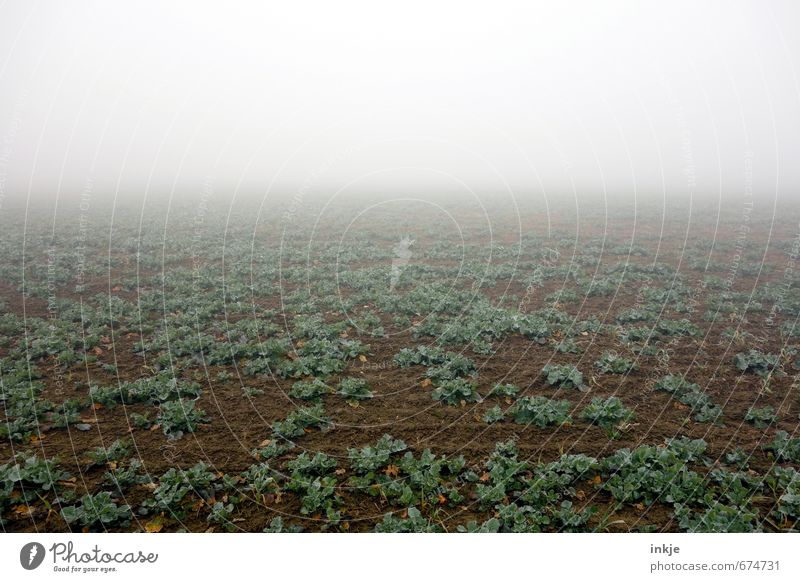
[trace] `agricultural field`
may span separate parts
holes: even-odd
[[[439,201],[434,205],[405,199],[353,200],[234,201],[185,199],[117,203],[76,201],[15,207],[6,201],[0,219],[0,523],[6,532],[114,531],[189,532],[780,532],[800,529],[800,325],[800,208],[793,202],[739,204],[711,201],[666,205],[656,199],[635,204]]]

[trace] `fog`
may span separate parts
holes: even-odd
[[[794,2],[660,2],[476,3],[274,2],[262,7],[240,3],[11,2],[0,6],[0,194],[7,202],[37,197],[70,197],[90,188],[94,196],[165,195],[199,191],[211,183],[217,193],[275,195],[303,192],[504,192],[525,195],[680,196],[740,197],[750,188],[762,200],[796,196],[800,182],[800,85],[798,71],[800,9]]]

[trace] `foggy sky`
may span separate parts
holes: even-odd
[[[90,188],[95,196],[198,191],[210,180],[217,192],[284,193],[338,191],[513,191],[517,196],[545,192],[553,196],[587,192],[666,196],[745,196],[750,186],[757,197],[797,196],[800,179],[800,84],[798,72],[800,10],[794,2],[469,3],[283,2],[260,8],[229,2],[142,3],[10,1],[0,7],[0,193],[6,200],[38,196],[71,196]]]

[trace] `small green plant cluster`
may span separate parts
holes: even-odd
[[[241,476],[245,484],[245,489],[252,492],[258,496],[263,502],[267,495],[277,494],[280,491],[279,474],[271,468],[269,464],[264,462],[251,465]]]
[[[358,378],[348,377],[339,382],[337,393],[345,397],[347,401],[355,402],[355,401],[371,399],[374,395],[368,386],[366,380]]]
[[[435,383],[439,383],[445,381],[476,375],[476,367],[474,361],[462,355],[451,352],[447,352],[443,360],[434,365],[429,367],[426,373],[426,377],[430,378]]]
[[[680,528],[691,533],[750,533],[762,531],[758,521],[758,515],[755,511],[744,510],[740,507],[714,502],[707,509],[700,511],[693,511],[683,504],[675,504],[675,514]]]
[[[177,439],[182,437],[186,433],[194,433],[200,425],[209,422],[206,413],[202,410],[196,407],[196,402],[191,400],[174,400],[164,402],[160,405],[157,421],[166,436],[170,439]]]
[[[289,392],[290,397],[303,400],[318,402],[323,396],[333,392],[332,388],[321,379],[317,378],[309,381],[301,381],[295,382]]]
[[[413,348],[403,348],[394,358],[395,364],[402,368],[418,365],[427,366],[426,376],[434,386],[432,398],[450,405],[456,405],[463,402],[479,402],[480,398],[475,384],[469,378],[476,375],[476,367],[474,361],[462,355],[435,347],[420,346]]]
[[[170,468],[160,478],[151,498],[144,502],[140,511],[144,514],[154,511],[162,511],[167,512],[177,519],[182,519],[185,515],[187,507],[193,502],[192,498],[204,500],[209,500],[213,498],[216,490],[215,483],[218,477],[209,468],[205,463],[200,462],[187,469]]]
[[[491,390],[488,395],[490,397],[495,397],[511,399],[515,398],[519,392],[519,387],[513,384],[507,383],[497,383]]]
[[[445,351],[440,348],[421,345],[414,348],[403,348],[395,356],[393,361],[399,368],[406,368],[417,365],[424,366],[429,366],[441,364],[446,360],[446,356]]]
[[[233,519],[233,515],[235,508],[234,503],[228,503],[221,501],[215,501],[209,509],[209,513],[206,520],[209,524],[220,525],[227,531],[233,531],[235,527]]]
[[[622,503],[641,502],[648,505],[657,502],[672,504],[680,529],[697,532],[739,532],[760,531],[758,512],[752,505],[752,500],[762,494],[762,480],[747,473],[726,471],[722,469],[712,470],[707,477],[689,467],[693,463],[705,464],[708,460],[703,455],[708,445],[701,439],[694,440],[684,437],[668,440],[665,447],[643,446],[633,450],[622,449],[604,460],[603,469],[610,477],[601,485]]]
[[[774,440],[770,443],[764,446],[764,449],[773,453],[776,459],[787,462],[800,463],[800,438],[791,438],[786,431],[781,430],[776,433]]]
[[[441,381],[432,392],[432,398],[443,402],[452,406],[462,403],[473,402],[479,402],[481,399],[475,383],[469,380],[462,378],[455,378]]]
[[[113,462],[120,461],[127,457],[130,453],[130,441],[118,439],[111,443],[108,447],[101,446],[90,450],[86,453],[91,462],[91,466],[95,466],[104,465]]]
[[[593,398],[590,404],[585,407],[581,414],[582,418],[603,428],[611,438],[618,438],[624,424],[630,422],[634,417],[633,412],[626,407],[618,397],[613,396],[606,399],[598,398]]]
[[[752,407],[745,413],[745,420],[753,424],[758,428],[764,429],[777,421],[777,418],[774,407],[770,406],[766,406],[761,408]]]
[[[688,468],[688,463],[698,458],[705,452],[706,444],[703,440],[676,440],[666,447],[642,446],[632,450],[626,448],[619,450],[603,461],[603,469],[611,475],[603,484],[603,489],[607,490],[615,499],[623,503],[643,502],[648,505],[658,501],[674,504],[678,503],[695,505],[703,503],[707,494],[705,479],[701,474]]]
[[[565,338],[555,344],[555,351],[562,353],[570,353],[577,354],[582,352],[582,348],[571,338]]]
[[[56,408],[55,404],[45,399],[39,398],[45,386],[40,380],[42,374],[36,366],[30,365],[30,371],[22,364],[29,361],[21,359],[17,362],[0,358],[0,402],[3,406],[6,418],[0,424],[0,439],[7,440],[17,443],[26,441],[35,434],[41,421]]]
[[[505,420],[505,413],[499,405],[494,406],[485,412],[482,418],[485,423],[489,424],[493,424]]]
[[[389,435],[384,435],[375,445],[359,449],[349,449],[348,453],[352,470],[356,473],[350,480],[350,484],[356,489],[386,500],[393,504],[404,506],[420,504],[440,505],[444,503],[458,504],[464,499],[458,488],[459,476],[465,465],[463,457],[449,459],[445,456],[438,457],[426,448],[417,458],[410,452],[400,455],[407,447],[403,441],[395,439]]]
[[[795,469],[791,468],[786,469],[779,467],[775,467],[775,486],[783,490],[778,500],[778,504],[776,511],[779,518],[783,521],[793,522],[796,529],[800,518],[800,474]]]
[[[382,533],[438,533],[442,531],[441,527],[430,519],[424,517],[416,507],[409,507],[398,515],[395,513],[389,513],[385,515],[382,521],[375,526],[375,532]]]
[[[682,376],[674,375],[670,374],[661,378],[656,384],[655,388],[669,393],[683,404],[689,407],[694,416],[692,417],[698,422],[717,422],[722,415],[722,411],[720,407],[712,402],[711,398],[704,392],[700,390],[699,384],[691,383]]]
[[[150,477],[141,473],[143,466],[142,462],[138,459],[132,459],[127,467],[116,466],[112,468],[104,474],[104,481],[116,489],[120,491],[129,487],[142,484],[150,483]]]
[[[18,453],[14,458],[13,462],[0,465],[0,517],[3,511],[14,502],[28,504],[34,503],[50,495],[59,493],[57,485],[61,481],[65,481],[70,478],[70,474],[60,468],[57,459],[41,459],[35,455],[28,455],[24,453]]]
[[[571,406],[569,401],[564,400],[558,401],[539,396],[534,397],[523,397],[517,400],[508,411],[517,424],[531,424],[539,428],[544,428],[550,426],[558,426],[572,422],[569,413]]]
[[[373,445],[369,445],[359,449],[352,448],[348,450],[348,455],[351,467],[356,473],[374,479],[376,472],[388,465],[391,458],[395,455],[407,449],[406,443],[399,439],[394,439],[390,434],[385,434]]]
[[[61,510],[61,515],[68,524],[77,524],[88,529],[99,527],[104,528],[117,525],[123,526],[128,524],[132,516],[130,506],[126,505],[119,505],[109,492],[101,492],[94,495],[88,494],[83,496],[77,505],[64,507]]]
[[[756,374],[760,377],[765,378],[780,370],[780,357],[774,354],[766,354],[754,349],[743,353],[739,353],[734,356],[734,363],[737,369],[744,373]]]
[[[502,532],[589,531],[588,522],[597,509],[590,506],[580,508],[571,500],[578,494],[576,486],[580,481],[589,479],[596,473],[598,466],[596,459],[583,455],[564,455],[555,462],[532,466],[519,459],[519,452],[514,441],[510,440],[498,444],[486,464],[487,472],[482,476],[473,475],[471,479],[477,481],[476,492],[480,506],[494,506],[496,523],[487,521],[480,526],[476,523],[463,529],[467,531],[477,531],[483,527]]]
[[[292,442],[276,439],[267,439],[257,448],[250,452],[256,459],[267,460],[279,457],[295,447],[295,446]]]
[[[94,403],[98,403],[108,407],[112,407],[118,404],[132,404],[136,403],[159,404],[173,400],[187,398],[197,398],[201,392],[199,384],[180,379],[165,372],[153,376],[141,378],[128,382],[123,382],[115,387],[106,387],[92,386],[89,393],[90,401]]]
[[[639,368],[633,360],[621,356],[613,352],[605,352],[594,364],[597,369],[602,373],[609,374],[626,374]]]
[[[337,480],[332,474],[337,465],[336,460],[323,453],[317,453],[312,456],[305,451],[287,464],[290,474],[285,486],[287,490],[297,493],[301,499],[300,513],[304,515],[324,515],[330,523],[337,523],[341,518],[339,507],[342,501],[337,492]]]
[[[583,381],[583,375],[575,366],[569,365],[547,364],[542,371],[545,376],[546,383],[551,386],[573,389],[577,389],[581,391],[588,390]]]
[[[295,352],[296,357],[282,360],[278,367],[277,373],[284,378],[318,377],[323,378],[343,372],[347,365],[348,361],[367,353],[369,347],[357,340],[352,340],[338,337],[330,337],[333,331],[328,328],[319,319],[311,319],[307,327],[302,327],[300,335],[313,336],[301,341]],[[316,331],[312,325],[319,325]]]
[[[318,428],[322,430],[326,430],[331,426],[330,419],[326,416],[323,404],[319,403],[310,407],[300,407],[290,413],[284,420],[273,423],[271,428],[274,434],[285,439],[291,439],[299,437],[305,434],[306,429],[313,428]]]
[[[263,533],[299,533],[303,531],[302,526],[292,525],[285,525],[281,516],[277,516],[271,520],[268,526],[263,529]]]

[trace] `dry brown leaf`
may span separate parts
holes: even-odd
[[[384,472],[387,476],[394,477],[398,476],[399,472],[399,467],[393,464],[389,464],[384,471]]]
[[[421,382],[421,386],[424,387],[422,388],[430,386],[432,383],[431,379],[427,378]]]
[[[363,355],[359,355],[358,360],[362,362],[366,362],[367,361],[367,357],[366,356],[362,354]]]
[[[159,515],[154,518],[145,524],[145,531],[149,533],[157,533],[162,530],[164,525],[163,521],[163,517]]]

